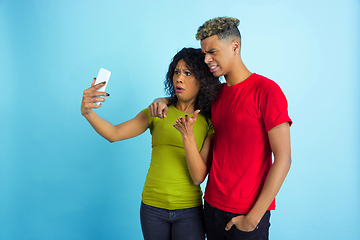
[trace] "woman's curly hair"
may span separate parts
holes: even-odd
[[[179,60],[183,60],[188,68],[195,76],[195,77],[200,84],[200,89],[197,96],[195,103],[195,109],[200,109],[202,115],[209,119],[211,118],[211,104],[216,100],[216,96],[219,90],[220,86],[220,82],[218,77],[214,77],[209,68],[204,62],[204,55],[200,49],[190,48],[182,48],[173,58],[166,75],[166,80],[164,81],[165,87],[165,91],[169,96],[169,105],[176,105],[178,99],[177,98],[175,88],[173,83],[173,79],[174,71]]]

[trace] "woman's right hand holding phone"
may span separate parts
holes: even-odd
[[[96,91],[107,83],[103,82],[95,85],[96,79],[95,77],[90,88],[84,90],[83,95],[81,106],[81,113],[99,135],[100,135],[110,142],[114,142],[135,137],[145,132],[148,127],[149,122],[148,118],[145,113],[141,112],[134,118],[122,123],[115,125],[102,118],[96,114],[93,110],[95,108],[100,108],[102,105],[94,103],[101,102],[105,102],[105,97],[109,96],[109,94],[105,92],[101,91]]]
[[[94,103],[101,102],[105,102],[104,96],[105,97],[109,96],[109,94],[105,92],[100,91],[96,91],[105,85],[105,82],[101,83],[95,85],[96,78],[94,78],[90,88],[84,90],[83,95],[81,106],[81,114],[84,116],[88,114],[92,111],[93,108],[100,108],[102,104],[96,104]]]

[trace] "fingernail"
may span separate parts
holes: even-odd
[[[105,84],[106,82],[107,81],[103,81],[102,84]]]
[[[106,96],[110,96],[109,92],[108,94],[107,92]]]

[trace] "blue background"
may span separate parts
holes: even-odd
[[[199,25],[210,18],[227,15],[239,18],[242,37],[242,57],[249,70],[271,78],[280,85],[288,99],[290,116],[294,122],[291,131],[293,165],[277,198],[277,210],[272,213],[270,233],[271,239],[359,239],[358,216],[360,212],[359,145],[359,72],[360,2],[355,0],[310,1],[306,0],[198,1],[84,1],[2,0],[0,4],[0,66],[1,74],[0,115],[0,240],[34,239],[38,240],[59,239],[142,239],[139,217],[139,209],[142,189],[150,160],[151,148],[149,131],[137,138],[111,144],[97,135],[80,113],[80,104],[83,90],[89,87],[101,66],[112,72],[107,90],[111,95],[97,113],[114,124],[127,120],[149,105],[155,97],[164,96],[163,81],[170,61],[174,54],[184,46],[200,47],[194,36]]]

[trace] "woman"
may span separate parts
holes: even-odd
[[[147,176],[143,191],[140,213],[142,230],[145,240],[178,239],[204,239],[204,227],[202,211],[202,194],[199,184],[205,179],[200,179],[192,171],[192,163],[187,161],[181,134],[173,126],[177,119],[184,115],[188,118],[194,115],[197,119],[193,126],[194,138],[197,148],[197,154],[206,162],[214,133],[210,119],[211,104],[214,100],[219,84],[218,78],[214,77],[207,66],[203,61],[203,54],[200,49],[184,48],[175,55],[169,67],[165,82],[165,89],[169,96],[169,110],[165,119],[149,117],[149,109],[144,109],[133,119],[115,126],[97,115],[92,109],[101,107],[94,102],[104,102],[107,95],[109,94],[95,91],[105,84],[94,85],[95,78],[91,87],[84,91],[81,109],[82,114],[99,134],[111,142],[127,139],[140,135],[149,128],[152,135],[152,154],[150,167]],[[202,115],[198,115],[198,111],[194,114],[195,109],[200,109]]]

